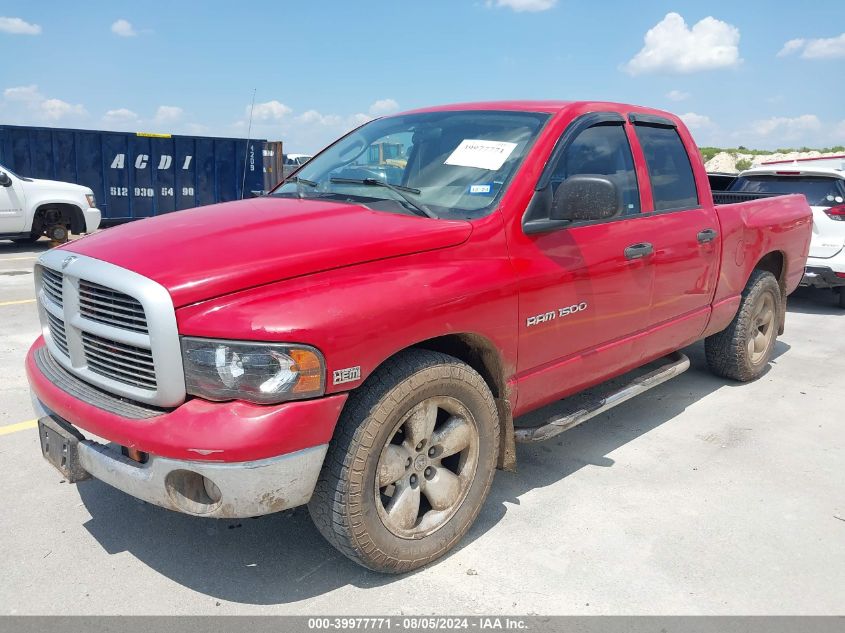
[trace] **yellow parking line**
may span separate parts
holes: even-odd
[[[16,300],[12,301],[0,302],[0,307],[12,305],[16,305],[23,304],[32,303],[36,301],[35,299],[27,299],[25,300]]]
[[[0,426],[0,436],[17,432],[34,428],[37,426],[37,420],[31,420],[4,426]]]

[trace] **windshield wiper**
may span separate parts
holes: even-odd
[[[318,183],[298,176],[293,176],[282,181],[282,185],[290,183],[296,183],[296,197],[300,199],[305,197],[302,190],[301,185],[305,185],[312,188],[316,188],[318,185]],[[272,194],[275,195],[280,195],[278,194]]]
[[[313,187],[317,187],[318,183],[313,181],[309,180],[296,176],[284,180],[285,183],[289,182],[293,182],[299,184],[303,184],[313,188]]]
[[[374,178],[355,179],[349,178],[336,178],[332,177],[329,182],[340,184],[359,184],[367,186],[371,186],[387,188],[398,195],[419,215],[430,218],[437,219],[437,215],[421,203],[415,201],[405,193],[421,194],[419,189],[397,185],[393,185],[384,181]]]

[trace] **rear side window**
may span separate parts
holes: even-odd
[[[821,176],[763,175],[749,175],[737,178],[728,190],[733,191],[755,193],[782,194],[804,194],[811,206],[831,206],[842,204],[845,199],[845,188],[840,180],[834,178]]]
[[[582,131],[569,145],[552,172],[551,183],[554,191],[566,179],[575,175],[602,175],[611,177],[621,192],[624,215],[640,213],[639,192],[631,150],[623,126],[619,124],[599,124]]]
[[[675,128],[644,125],[637,125],[636,130],[646,161],[651,183],[655,211],[675,210],[698,206],[698,197],[692,169],[687,152]]]

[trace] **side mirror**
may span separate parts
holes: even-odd
[[[0,171],[0,186],[5,187],[10,187],[12,184],[12,179],[7,173]]]
[[[622,210],[622,203],[619,189],[609,177],[601,175],[591,175],[585,174],[571,176],[558,186],[554,196],[550,213],[550,219],[560,221],[586,221],[608,219],[619,215]]]

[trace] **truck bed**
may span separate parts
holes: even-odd
[[[754,267],[759,266],[762,260],[764,266],[769,265],[762,257],[767,254],[771,260],[771,270],[780,270],[781,263],[785,262],[783,275],[780,281],[785,293],[789,294],[796,289],[804,273],[803,266],[809,250],[812,227],[812,213],[803,195],[780,195],[776,196],[753,194],[754,198],[715,206],[722,236],[722,259],[721,272],[713,302],[713,315],[708,326],[708,333],[719,331],[728,325],[739,303],[741,293]],[[800,264],[790,266],[791,262]]]

